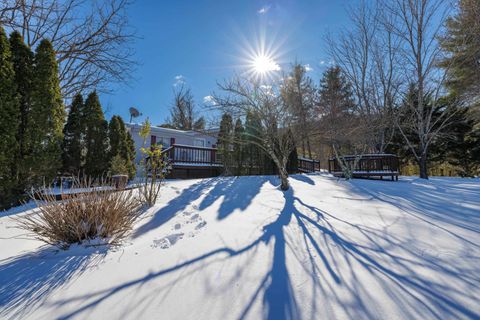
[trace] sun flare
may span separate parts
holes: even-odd
[[[279,71],[281,67],[277,64],[273,58],[262,54],[260,55],[255,56],[252,62],[252,67],[253,71],[259,75],[264,75],[270,72],[275,71]]]

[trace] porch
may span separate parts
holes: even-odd
[[[382,179],[385,177],[390,177],[392,181],[394,180],[398,181],[399,169],[399,161],[397,156],[392,154],[367,154],[363,155],[349,155],[341,157],[344,164],[350,168],[355,178],[370,178],[374,177]],[[340,163],[336,157],[334,157],[329,159],[328,164],[328,171],[335,176],[339,177],[343,176],[343,172]]]

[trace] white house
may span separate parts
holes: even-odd
[[[140,135],[140,131],[143,125],[131,123],[127,123],[126,126],[128,131],[130,132],[135,144],[136,154],[136,163],[139,163],[141,156],[140,147],[148,147],[160,144],[165,148],[167,148],[173,145],[182,146],[188,146],[202,148],[216,148],[217,142],[216,134],[213,130],[211,134],[194,131],[186,131],[174,129],[155,126],[151,126],[150,136],[145,143],[143,139]]]

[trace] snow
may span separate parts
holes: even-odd
[[[428,181],[402,177],[399,182],[366,180],[347,181],[322,173],[291,176],[291,191],[281,192],[276,177],[224,177],[207,179],[167,181],[158,204],[146,212],[123,245],[109,250],[104,246],[75,246],[64,252],[28,238],[24,231],[15,228],[15,218],[36,209],[30,206],[6,212],[0,216],[0,319],[297,319],[479,319],[480,315],[480,179],[434,178]]]

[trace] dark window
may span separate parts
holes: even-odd
[[[153,135],[151,137],[151,143],[152,147],[154,145],[156,145],[156,139],[157,137]]]

